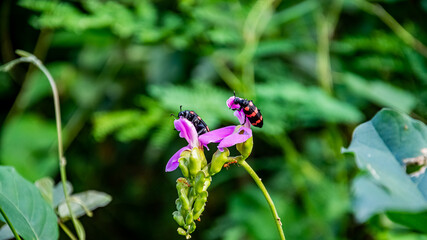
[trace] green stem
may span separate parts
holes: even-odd
[[[62,130],[61,124],[60,107],[58,90],[57,89],[54,79],[44,65],[33,55],[34,59],[33,63],[45,74],[48,79],[52,89],[54,101],[55,115],[57,128],[58,144],[58,153],[61,179],[63,187],[66,204],[69,210],[72,221],[76,231],[80,228],[77,227],[77,222],[73,212],[70,205],[69,195],[67,189],[66,181],[67,181],[65,165],[66,167],[66,160],[63,154],[63,148],[62,137],[61,128]]]
[[[54,104],[56,123],[57,128],[58,146],[58,152],[60,172],[64,193],[66,204],[69,210],[72,221],[74,226],[77,232],[79,229],[78,224],[70,205],[69,195],[68,195],[66,183],[67,180],[65,167],[66,165],[66,160],[64,156],[63,145],[62,140],[60,107],[58,90],[57,89],[55,82],[53,78],[47,69],[37,57],[30,53],[20,50],[16,50],[17,54],[23,57],[14,60],[3,66],[1,70],[10,70],[15,64],[23,62],[27,62],[32,63],[37,67],[44,73],[48,80],[51,86],[54,100]]]
[[[251,167],[246,161],[242,161],[238,163],[245,168],[245,169],[254,180],[264,195],[270,207],[270,209],[274,217],[277,229],[278,229],[280,237],[280,239],[285,240],[285,236],[282,228],[282,224],[277,212],[274,204],[267,190],[261,180],[255,172]]]
[[[21,240],[20,236],[18,234],[14,228],[12,224],[5,213],[1,207],[0,208],[0,212],[1,214],[4,218],[6,222],[10,228],[12,232],[17,240]]]

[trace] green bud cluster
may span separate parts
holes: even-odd
[[[207,167],[207,162],[202,149],[194,148],[191,150],[184,151],[181,155],[179,161],[179,165],[184,177],[178,178],[176,186],[178,193],[178,199],[175,201],[176,205],[177,211],[173,212],[173,217],[180,227],[177,230],[178,234],[185,236],[188,240],[191,236],[190,234],[196,229],[195,220],[199,219],[204,210],[208,195],[207,189],[211,183],[211,177],[208,172]]]
[[[178,194],[178,199],[175,200],[177,211],[173,212],[173,218],[178,224],[180,226],[177,230],[178,234],[181,235],[186,236],[187,239],[191,238],[191,233],[195,231],[196,227],[195,220],[200,220],[200,217],[204,210],[207,200],[208,195],[207,188],[211,185],[212,176],[220,172],[225,164],[240,163],[246,159],[251,154],[253,145],[253,141],[252,137],[245,142],[236,145],[236,149],[242,154],[234,157],[230,157],[230,152],[226,147],[222,152],[218,150],[214,153],[211,163],[207,164],[206,158],[204,154],[203,149],[195,148],[188,150],[182,152],[179,159],[179,167],[184,177],[178,178],[176,186]]]

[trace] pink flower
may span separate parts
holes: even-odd
[[[186,150],[190,150],[196,147],[202,148],[202,146],[206,146],[206,144],[202,144],[199,140],[197,132],[194,126],[191,122],[186,119],[182,117],[180,117],[180,118],[174,121],[174,125],[177,131],[179,131],[179,136],[186,139],[188,143],[188,145],[180,149],[171,157],[166,166],[165,172],[166,171],[167,172],[174,171],[179,165],[179,161],[178,161],[182,152]]]
[[[239,110],[234,112],[234,115],[238,118],[241,125],[235,126],[229,126],[208,132],[204,134],[199,137],[199,141],[205,146],[210,143],[214,142],[215,144],[219,142],[218,149],[221,151],[225,150],[222,148],[233,146],[239,143],[242,143],[249,139],[252,135],[252,131],[250,128],[251,124],[243,112],[243,108]],[[228,107],[232,109],[239,109],[240,105],[234,103],[234,96],[229,98],[226,103]]]

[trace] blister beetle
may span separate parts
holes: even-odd
[[[233,110],[239,110],[239,111],[243,109],[243,111],[245,115],[253,126],[261,128],[263,125],[263,119],[262,115],[260,111],[254,104],[252,100],[243,99],[243,98],[236,97],[234,92],[234,98],[233,103],[240,106],[240,108],[232,109]]]

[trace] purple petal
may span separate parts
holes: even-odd
[[[241,111],[235,111],[234,114],[239,120],[240,124],[247,128],[250,128],[251,124],[249,120],[244,113],[242,109]]]
[[[226,102],[227,106],[232,109],[236,109],[240,108],[240,105],[239,104],[235,104],[234,102],[235,96],[233,96],[229,98]]]
[[[210,143],[215,142],[215,143],[220,141],[234,132],[236,126],[229,126],[211,131],[201,135],[199,138],[199,141],[205,146]]]
[[[168,172],[174,171],[179,165],[179,161],[180,155],[183,151],[191,149],[191,147],[189,146],[185,146],[177,151],[170,159],[167,164],[166,167],[165,171]]]
[[[218,146],[219,151],[223,151],[224,146],[225,147],[228,147],[236,145],[236,144],[244,142],[252,136],[252,130],[249,128],[242,126],[239,130],[239,131],[228,136],[223,139]]]
[[[241,125],[243,125],[244,121],[245,123],[246,116],[243,112],[243,110],[239,110],[241,111],[234,111],[234,114],[238,119]]]
[[[194,126],[191,122],[186,119],[182,117],[178,118],[180,119],[174,121],[175,128],[180,132],[179,135],[181,138],[185,138],[191,147],[197,147],[198,145],[198,135],[196,130]]]

